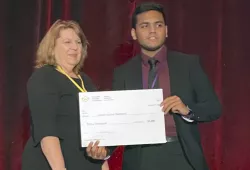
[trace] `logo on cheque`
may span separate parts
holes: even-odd
[[[84,102],[87,102],[89,99],[89,97],[85,96],[84,96],[80,99]]]

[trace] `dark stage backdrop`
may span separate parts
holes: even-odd
[[[0,135],[0,170],[20,170],[22,149],[29,135],[29,110],[27,106],[26,83],[33,69],[34,54],[38,43],[50,25],[57,19],[73,19],[80,23],[90,42],[89,56],[85,64],[84,70],[88,73],[100,90],[106,90],[111,88],[112,72],[113,68],[125,62],[138,51],[137,45],[129,37],[130,27],[130,16],[135,4],[143,1],[141,0],[34,0],[0,0],[0,7]],[[249,76],[250,70],[250,58],[248,53],[250,34],[250,24],[249,20],[250,12],[250,0],[212,0],[208,1],[200,0],[157,0],[165,6],[168,18],[169,36],[167,42],[169,48],[187,53],[197,54],[201,56],[202,63],[219,96],[223,106],[223,115],[220,120],[212,123],[207,123],[200,126],[204,151],[211,170],[248,170],[250,166],[250,122],[249,102],[250,98],[250,80]],[[121,170],[122,152],[123,148],[119,147],[109,162],[111,170]]]

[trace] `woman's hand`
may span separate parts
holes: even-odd
[[[108,149],[106,147],[102,146],[99,147],[98,144],[99,146],[100,141],[96,141],[95,143],[91,142],[89,144],[87,148],[86,149],[88,156],[94,159],[103,160],[108,156]]]

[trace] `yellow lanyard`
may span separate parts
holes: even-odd
[[[56,70],[63,74],[70,80],[71,80],[72,83],[82,92],[87,92],[87,90],[85,89],[83,81],[80,75],[77,75],[81,81],[82,87],[81,87],[66,73],[59,65],[58,67],[57,65]]]

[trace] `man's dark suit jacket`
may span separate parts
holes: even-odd
[[[195,170],[207,170],[208,168],[203,155],[198,127],[198,122],[209,122],[218,119],[221,114],[221,106],[212,86],[202,68],[199,62],[199,58],[197,56],[189,55],[178,52],[174,52],[168,51],[167,58],[169,68],[171,95],[178,95],[186,105],[195,113],[194,122],[190,123],[186,121],[178,114],[173,114],[177,132],[180,143],[188,160]],[[128,90],[143,89],[142,78],[142,71],[141,56],[135,56],[125,64],[115,69],[114,73],[113,86],[113,90]],[[139,170],[141,146],[127,146],[125,148],[123,164],[123,170]]]

